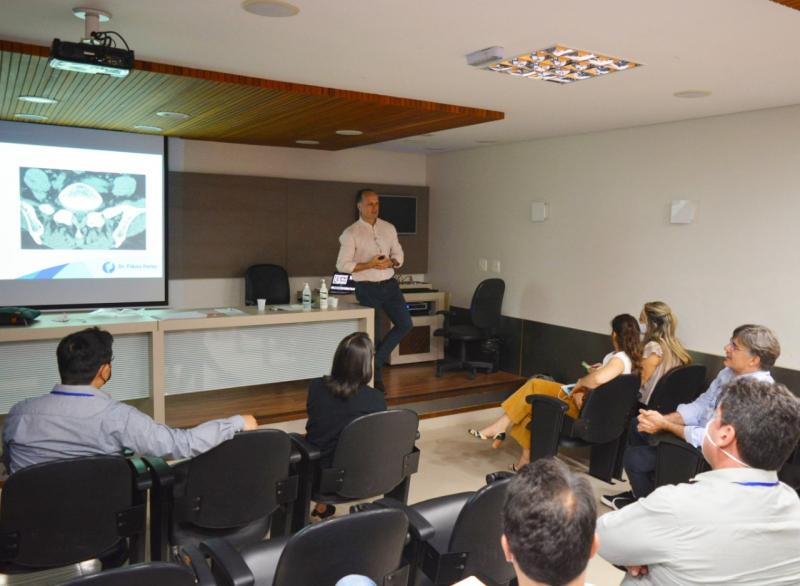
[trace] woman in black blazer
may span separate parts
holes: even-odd
[[[373,373],[373,345],[367,334],[360,332],[348,335],[340,342],[334,356],[331,375],[310,381],[307,403],[308,422],[306,426],[307,440],[321,450],[320,465],[323,468],[330,465],[340,435],[345,426],[357,417],[367,414],[387,410],[387,405],[383,394],[368,385]],[[335,507],[331,505],[317,504],[311,516],[323,519],[335,514]]]

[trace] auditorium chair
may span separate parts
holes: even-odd
[[[259,298],[265,298],[269,304],[287,304],[291,302],[289,281],[287,272],[282,266],[271,264],[258,264],[248,267],[245,274],[245,305],[256,305]]]
[[[356,505],[355,510],[372,510],[376,508],[384,508],[400,510],[406,513],[410,524],[411,540],[407,547],[407,559],[411,560],[412,572],[411,583],[415,586],[431,586],[448,585],[470,576],[475,576],[488,586],[508,586],[516,576],[513,567],[506,559],[500,543],[502,532],[503,509],[508,483],[513,475],[509,472],[497,472],[486,476],[486,485],[475,492],[466,492],[434,498],[412,505],[404,505],[392,499],[384,499],[364,505]]]
[[[269,532],[272,536],[287,533],[297,492],[298,478],[293,469],[300,459],[299,451],[293,453],[291,437],[279,429],[258,429],[238,433],[231,439],[202,454],[171,466],[156,458],[144,458],[152,472],[154,486],[151,492],[151,558],[155,560],[170,560],[169,545],[174,549],[197,544],[201,541],[216,537],[226,537],[235,548],[259,541]]]
[[[334,586],[337,581],[346,575],[357,574],[367,576],[381,586],[405,586],[408,582],[409,569],[403,559],[403,550],[408,530],[408,520],[400,510],[371,510],[331,519],[305,528],[295,534],[250,545],[238,551],[225,539],[213,539],[201,544],[200,549],[210,557],[212,572],[219,586]]]
[[[663,414],[675,413],[678,405],[692,402],[706,389],[706,366],[693,364],[692,365],[680,366],[672,369],[663,375],[661,379],[656,383],[647,405],[639,405],[643,408],[655,410]]]
[[[656,446],[656,466],[654,484],[656,488],[663,485],[685,483],[692,479],[695,475],[710,469],[699,448],[696,448],[687,442],[668,432],[662,432],[652,435],[649,439],[649,443]]]
[[[353,420],[342,430],[330,466],[321,469],[319,462],[319,450],[313,450],[300,436],[292,436],[303,455],[300,474],[302,481],[292,529],[296,531],[309,523],[309,513],[310,501],[332,505],[377,497],[385,495],[403,503],[407,502],[411,475],[418,470],[420,453],[415,444],[419,421],[418,415],[412,411],[404,409],[395,409],[361,416]]]
[[[190,566],[158,561],[135,564],[120,568],[113,569],[78,578],[63,583],[59,586],[215,586],[216,583],[211,572],[202,555],[194,550],[187,550],[187,555],[183,558],[190,562]]]
[[[440,377],[447,370],[468,370],[470,380],[475,378],[477,369],[484,369],[488,372],[496,372],[499,359],[499,342],[493,339],[500,324],[502,303],[505,289],[504,280],[497,278],[483,280],[475,289],[470,306],[470,324],[454,325],[449,322],[454,315],[454,311],[441,311],[436,313],[444,315],[444,327],[436,330],[433,335],[443,337],[452,342],[460,343],[458,360],[446,358],[436,363],[436,377]],[[488,345],[487,350],[496,356],[492,362],[466,359],[468,343],[483,342]]]
[[[578,417],[574,420],[566,415],[568,404],[554,397],[536,394],[529,395],[526,399],[532,407],[532,419],[529,427],[531,434],[531,461],[556,456],[559,447],[570,448],[591,447],[589,474],[610,484],[613,478],[622,479],[622,458],[625,447],[626,431],[638,403],[640,380],[638,373],[619,376],[589,392]]]
[[[134,563],[144,560],[146,531],[146,492],[151,482],[143,461],[115,456],[92,456],[55,461],[26,467],[12,474],[5,483],[0,502],[0,572],[4,574],[27,573],[66,566],[98,558],[105,568],[118,566],[127,561]]]

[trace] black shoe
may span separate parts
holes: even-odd
[[[603,495],[601,498],[601,502],[610,508],[615,510],[619,510],[637,500],[631,490],[614,495]]]
[[[321,521],[326,519],[334,515],[336,511],[335,506],[331,505],[326,505],[325,511],[320,513],[315,508],[311,513],[311,517],[316,517]]]
[[[383,381],[375,381],[374,384],[374,388],[384,393],[385,393],[385,387]]]

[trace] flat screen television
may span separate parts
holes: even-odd
[[[379,194],[380,200],[380,218],[393,224],[399,234],[417,234],[417,196]]]

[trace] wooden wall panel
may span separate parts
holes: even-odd
[[[287,255],[286,246],[286,180],[255,177],[172,172],[168,177],[168,261],[170,278],[206,278],[242,276],[249,265],[265,262],[285,265]]]
[[[242,277],[248,265],[267,262],[284,265],[291,276],[331,275],[335,269],[339,234],[356,219],[355,193],[362,188],[371,187],[380,193],[418,196],[418,234],[399,237],[407,258],[402,273],[426,273],[428,263],[428,187],[306,180],[172,172],[168,179],[169,206],[168,249],[170,278],[219,278]]]

